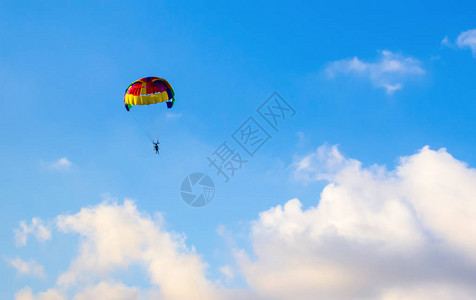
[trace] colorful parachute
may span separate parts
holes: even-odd
[[[164,79],[156,77],[145,77],[131,83],[127,89],[126,89],[124,97],[125,107],[128,111],[135,105],[146,105],[155,104],[161,102],[166,102],[168,108],[172,108],[175,101],[174,98],[174,92],[171,85]]]

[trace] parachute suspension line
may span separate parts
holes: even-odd
[[[131,112],[134,118],[134,119],[139,126],[146,137],[153,143],[155,142],[153,138],[151,138],[151,137],[148,133],[144,126],[142,124],[137,118],[133,110],[129,111]]]

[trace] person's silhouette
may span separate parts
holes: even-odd
[[[157,142],[153,142],[154,149],[157,155],[158,153],[159,155],[159,146],[157,146],[161,143],[159,143],[159,139],[157,139]]]

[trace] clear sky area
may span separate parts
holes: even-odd
[[[249,300],[476,300],[476,5],[475,1],[260,1],[238,2],[216,1],[84,1],[0,1],[0,299],[33,300],[84,299]],[[164,103],[124,107],[124,92],[133,81],[152,76],[168,80],[176,96],[172,109]],[[161,140],[157,154],[151,140]]]

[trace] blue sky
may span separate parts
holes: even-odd
[[[433,151],[444,147],[456,160],[466,163],[469,170],[475,166],[476,57],[475,6],[474,2],[413,1],[374,3],[343,1],[324,3],[279,1],[254,3],[144,1],[140,3],[97,1],[39,3],[31,1],[0,2],[0,86],[2,91],[0,117],[2,136],[0,151],[0,207],[1,299],[9,299],[27,285],[35,294],[54,286],[59,275],[66,271],[79,251],[79,236],[53,232],[51,239],[37,241],[31,236],[26,246],[15,246],[15,231],[22,220],[29,224],[34,217],[41,218],[48,228],[54,228],[57,215],[73,215],[85,207],[94,207],[110,196],[122,204],[124,198],[134,199],[138,211],[151,215],[161,211],[168,231],[186,234],[186,247],[192,247],[208,265],[207,278],[213,281],[222,279],[221,265],[237,265],[230,247],[240,247],[252,254],[256,244],[250,241],[250,229],[261,213],[298,197],[304,209],[316,207],[327,181],[305,180],[296,175],[296,165],[322,145],[328,150],[335,144],[344,156],[360,161],[363,167],[386,166],[390,173],[399,163],[399,157],[415,155],[427,144]],[[250,116],[259,118],[255,110],[276,90],[296,111],[296,115],[282,124],[278,132],[272,132],[272,138],[227,184],[208,167],[206,158]],[[145,76],[159,76],[167,79],[175,89],[177,101],[170,116],[164,108],[156,110],[161,119],[157,131],[161,141],[161,154],[156,157],[149,142],[123,105],[123,91],[132,81]],[[216,196],[210,204],[202,208],[191,208],[181,200],[179,190],[182,179],[192,172],[207,172],[216,183]],[[46,275],[39,279],[18,273],[10,262],[17,257],[44,265]],[[128,265],[126,274],[111,276],[132,286],[149,287],[146,273],[137,266]],[[225,285],[231,288],[258,289],[247,276],[237,276]],[[233,237],[217,234],[217,228],[226,228]],[[473,38],[457,39],[465,32],[470,32]],[[63,157],[67,161],[54,166]],[[468,278],[475,277],[473,267]]]

